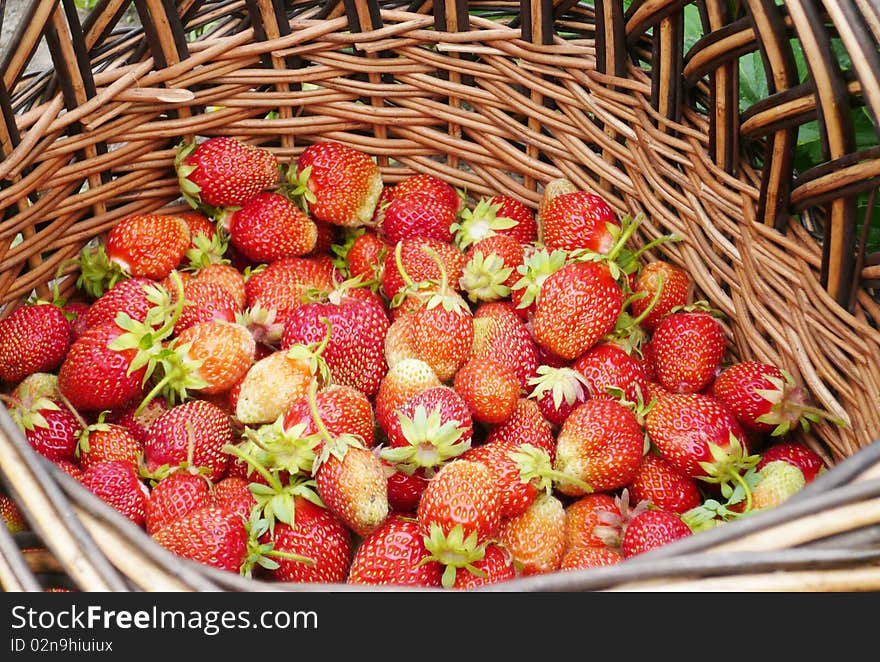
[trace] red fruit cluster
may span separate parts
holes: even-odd
[[[522,201],[504,193],[472,201],[447,182],[427,172],[387,184],[371,156],[333,141],[310,144],[290,164],[282,164],[270,149],[216,137],[181,148],[175,166],[187,209],[123,218],[99,245],[82,251],[78,301],[21,305],[0,321],[0,373],[4,401],[34,449],[66,471],[173,554],[266,581],[406,585],[466,590],[523,576],[612,564],[789,498],[825,466],[818,454],[789,434],[824,417],[792,376],[772,364],[733,360],[722,318],[694,297],[687,272],[629,247],[639,219],[619,219],[599,193],[577,190],[569,181],[548,182],[537,214]],[[8,527],[23,526],[7,502],[2,508]]]

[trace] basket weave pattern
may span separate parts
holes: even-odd
[[[782,365],[806,385],[818,404],[848,421],[847,428],[820,424],[805,439],[833,465],[880,437],[880,307],[874,297],[876,256],[865,255],[857,230],[856,196],[875,187],[880,175],[880,147],[856,150],[846,109],[864,104],[876,117],[880,99],[875,8],[846,0],[812,3],[751,1],[734,17],[721,1],[699,2],[705,35],[687,54],[682,51],[683,2],[636,2],[625,11],[620,4],[442,2],[409,5],[393,2],[293,2],[278,10],[270,1],[179,3],[178,14],[166,14],[167,3],[145,0],[134,2],[144,30],[113,28],[129,4],[120,0],[102,1],[81,26],[71,3],[36,0],[1,71],[0,166],[0,301],[5,313],[34,290],[46,294],[48,285],[82,247],[130,214],[183,208],[172,165],[177,144],[212,135],[230,135],[271,148],[284,162],[295,158],[308,143],[338,139],[376,156],[386,181],[393,183],[414,172],[435,173],[475,197],[504,190],[536,207],[544,184],[559,176],[602,194],[620,215],[644,215],[637,241],[644,243],[673,232],[682,241],[662,244],[653,251],[689,271],[698,293],[726,315],[725,327],[737,355]],[[764,52],[771,96],[739,114],[737,57],[757,49]],[[825,141],[826,163],[807,173],[794,173],[790,155],[800,124],[817,119]],[[30,72],[27,63],[42,38],[52,53],[55,71]],[[810,74],[803,83],[792,68],[790,37],[800,38]],[[831,39],[841,42],[855,65],[845,73],[829,57]],[[60,280],[62,293],[72,292],[74,277]]]

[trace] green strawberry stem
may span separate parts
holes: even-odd
[[[398,242],[395,246],[395,264],[407,288],[415,289],[416,285],[404,266],[402,259],[402,242]]]
[[[736,471],[729,472],[729,477],[743,489],[746,502],[744,508],[744,512],[749,512],[752,508],[752,489],[740,473]]]
[[[327,444],[333,444],[334,439],[327,428],[322,419],[319,412],[316,398],[318,385],[316,380],[313,379],[309,385],[308,394],[308,401],[311,416],[318,430],[320,436]]]
[[[281,550],[272,549],[265,552],[266,557],[267,556],[291,560],[313,566],[318,562],[313,558]]]
[[[57,390],[56,396],[75,418],[84,431],[89,429],[89,425],[78,411],[64,394]]]
[[[672,234],[661,236],[645,244],[641,247],[631,253],[630,257],[632,260],[636,260],[642,255],[648,251],[661,244],[670,241],[677,242],[683,239],[679,236]]]
[[[223,451],[236,457],[247,464],[265,478],[272,488],[280,493],[284,490],[278,477],[256,460],[233,444],[227,444],[223,446]]]
[[[632,236],[640,224],[640,220],[638,217],[635,219],[631,219],[623,223],[622,231],[620,235],[611,250],[607,253],[606,258],[609,262],[613,262],[624,248],[626,244]]]
[[[631,320],[630,324],[634,326],[640,324],[650,313],[654,308],[658,302],[665,284],[664,281],[664,276],[661,272],[658,277],[657,287],[653,295],[651,300],[641,314]],[[624,303],[624,308],[626,308],[637,298],[642,298],[638,295],[633,295]]]

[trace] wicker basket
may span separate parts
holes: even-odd
[[[342,140],[377,157],[384,179],[392,183],[415,172],[436,174],[476,196],[506,190],[535,208],[545,183],[560,176],[603,195],[621,215],[644,214],[637,241],[644,243],[673,232],[684,240],[652,249],[690,272],[699,294],[726,315],[725,328],[739,358],[764,360],[783,366],[806,384],[818,405],[848,421],[845,427],[819,423],[803,439],[834,468],[782,507],[708,531],[611,568],[517,579],[504,590],[685,589],[851,590],[880,588],[875,528],[880,521],[880,450],[870,444],[880,436],[880,308],[873,288],[880,282],[880,256],[867,253],[862,199],[870,213],[880,172],[880,146],[855,140],[854,112],[880,117],[880,15],[875,4],[844,0],[729,3],[711,0],[697,2],[703,37],[684,49],[685,2],[606,1],[432,2],[229,0],[181,3],[136,0],[137,26],[120,22],[130,5],[122,0],[102,0],[82,23],[72,1],[33,0],[1,66],[0,165],[0,315],[34,291],[46,294],[59,266],[130,213],[183,208],[172,166],[177,143],[211,135],[232,135],[270,148],[286,162],[315,140]],[[16,541],[0,528],[0,583],[8,590],[40,590],[51,576],[81,590],[311,590],[315,586],[274,586],[180,562],[78,484],[33,453],[5,411],[0,408],[0,467],[4,485],[24,511],[38,539]],[[760,51],[769,94],[741,113],[739,59]],[[822,162],[798,172],[792,157],[800,128],[813,121],[819,130]],[[47,48],[53,67],[32,66],[37,47]],[[75,280],[65,268],[60,292],[71,293]],[[20,554],[40,542],[49,554]]]

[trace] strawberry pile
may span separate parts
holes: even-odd
[[[640,220],[618,217],[605,200],[562,179],[548,183],[537,211],[504,193],[473,200],[438,177],[421,173],[387,185],[371,156],[335,141],[311,144],[291,164],[280,163],[273,151],[217,136],[180,149],[174,165],[188,211],[130,216],[80,252],[77,300],[29,301],[0,320],[0,396],[33,448],[139,526],[158,544],[184,558],[266,581],[404,585],[466,589],[515,577],[613,564],[691,534],[780,504],[825,469],[819,455],[789,433],[830,415],[810,405],[802,387],[777,365],[733,360],[720,314],[694,297],[688,273],[629,245]],[[8,498],[0,509],[9,528],[25,526]]]

